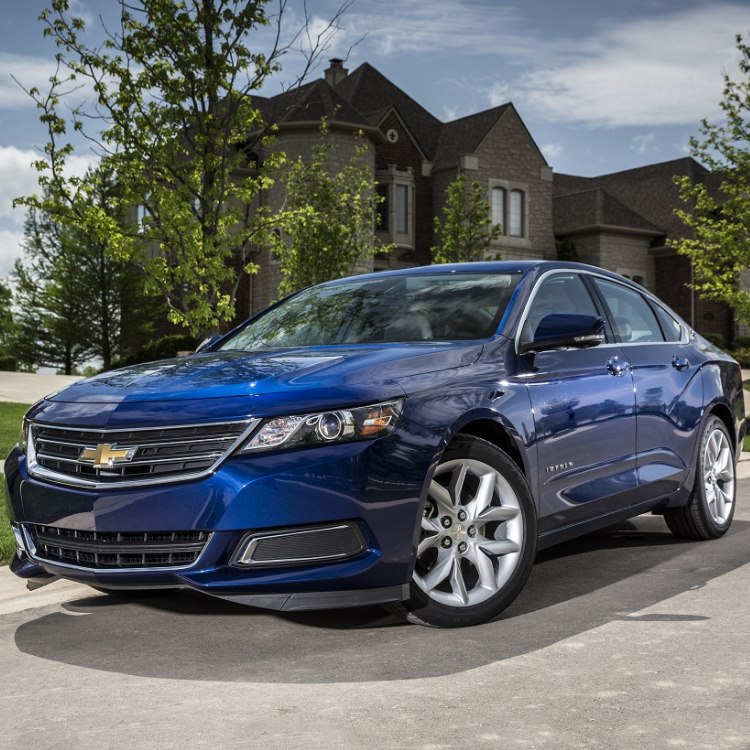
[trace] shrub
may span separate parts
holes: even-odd
[[[709,333],[700,333],[704,338],[719,348],[724,349],[726,348],[726,340],[724,334],[711,332]]]
[[[196,339],[188,334],[171,334],[149,342],[139,349],[132,355],[117,361],[113,367],[119,367],[175,357],[179,351],[193,351],[196,347]]]

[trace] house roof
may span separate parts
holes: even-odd
[[[442,124],[438,119],[368,63],[363,63],[337,85],[336,92],[353,107],[367,118],[371,124],[379,123],[389,108],[395,108],[423,152],[428,159],[432,160],[435,154]]]
[[[301,122],[318,122],[324,118],[348,123],[370,129],[373,125],[322,78],[310,83],[267,99],[258,97],[254,99],[266,122],[272,122],[280,125]]]
[[[344,122],[371,130],[379,127],[390,112],[395,112],[409,132],[425,159],[437,166],[456,166],[459,156],[475,152],[489,132],[506,112],[514,110],[511,102],[449,122],[443,123],[368,63],[363,63],[351,73],[346,75],[334,88],[323,78],[270,98],[254,98],[266,122],[282,125],[316,122],[325,117],[332,121]],[[529,140],[537,147],[526,129]],[[547,162],[539,151],[541,161]]]
[[[585,229],[596,227],[618,227],[650,233],[656,236],[664,234],[664,231],[618,200],[602,188],[596,187],[585,190],[555,197],[553,201],[553,223],[556,234],[569,234]]]
[[[435,168],[449,164],[454,164],[460,155],[473,153],[490,130],[511,105],[504,104],[494,108],[473,114],[444,124],[441,128],[436,152],[434,158]]]
[[[554,205],[554,230],[557,235],[572,231],[576,218],[582,216],[589,197],[565,200],[561,199],[588,191],[600,189],[629,211],[631,224],[623,224],[636,229],[644,229],[648,226],[660,229],[662,233],[678,236],[685,232],[685,226],[674,213],[674,208],[680,205],[679,191],[673,180],[677,175],[685,175],[713,186],[710,173],[690,156],[590,178],[555,173],[553,183]],[[624,221],[629,216],[618,209],[615,213]],[[566,215],[568,209],[571,213]]]

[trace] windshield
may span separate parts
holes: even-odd
[[[220,349],[255,350],[320,345],[448,340],[484,338],[494,334],[511,296],[520,278],[520,273],[468,273],[458,273],[401,275],[348,281],[306,289],[266,313],[223,343]]]

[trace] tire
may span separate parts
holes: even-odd
[[[677,537],[685,539],[702,540],[716,539],[726,533],[731,524],[734,512],[736,492],[736,469],[732,444],[727,428],[717,416],[711,416],[705,425],[700,442],[695,483],[688,503],[683,507],[667,509],[663,515],[671,532]]]
[[[515,599],[529,576],[534,559],[537,537],[536,511],[527,482],[515,463],[501,450],[487,441],[473,436],[459,435],[446,449],[432,479],[421,524],[421,533],[408,600],[388,606],[391,611],[412,623],[436,627],[459,627],[477,624],[495,617]]]

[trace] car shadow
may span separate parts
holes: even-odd
[[[631,615],[683,592],[704,586],[708,581],[750,562],[750,521],[736,521],[726,537],[710,543],[675,541],[659,517],[645,516],[541,552],[522,595],[496,620],[473,628],[443,630],[404,625],[378,607],[286,614],[253,609],[189,592],[177,592],[141,600],[123,595],[94,595],[68,602],[59,610],[24,623],[15,630],[15,642],[20,651],[41,658],[92,669],[150,677],[196,680],[304,683],[385,681],[448,675],[541,649],[614,620],[688,622],[707,618],[692,614],[651,613]]]

